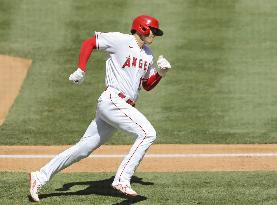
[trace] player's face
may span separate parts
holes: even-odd
[[[147,44],[151,44],[154,40],[155,36],[150,29],[150,34],[148,36],[144,36],[143,41]]]

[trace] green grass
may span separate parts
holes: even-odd
[[[133,178],[132,187],[140,193],[140,197],[130,200],[112,190],[110,187],[113,175],[108,173],[91,173],[59,174],[40,191],[41,204],[93,204],[97,205],[126,204],[142,204],[155,205],[162,204],[166,205],[170,204],[175,205],[179,204],[188,205],[194,205],[198,204],[205,205],[273,205],[277,203],[276,191],[277,181],[276,172],[196,172],[192,173],[188,172],[182,173],[139,173]],[[16,173],[0,172],[1,204],[30,204],[28,197],[28,178],[26,173]]]
[[[157,143],[277,143],[277,95],[275,91],[277,84],[277,43],[277,20],[276,1],[272,0],[261,1],[257,0],[176,0],[134,1],[83,0],[79,1],[67,0],[54,1],[32,0],[0,0],[0,54],[25,57],[33,60],[33,64],[24,83],[21,92],[12,108],[4,125],[0,127],[0,144],[71,144],[77,142],[90,122],[95,116],[96,100],[104,88],[104,64],[105,54],[95,52],[88,67],[87,80],[79,87],[70,84],[67,79],[69,75],[76,67],[80,46],[83,40],[93,35],[93,31],[112,31],[129,32],[131,19],[140,14],[147,13],[155,16],[160,19],[160,26],[165,32],[164,37],[156,39],[152,47],[155,55],[164,54],[172,64],[173,69],[151,93],[143,92],[137,106],[148,118],[157,130],[158,136]],[[132,141],[131,137],[119,132],[107,143],[116,144],[126,144]]]

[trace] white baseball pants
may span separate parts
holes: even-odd
[[[116,184],[120,182],[129,183],[131,178],[140,162],[143,158],[147,150],[154,141],[156,137],[156,133],[155,130],[151,124],[142,113],[140,113],[137,109],[126,103],[123,99],[118,96],[119,91],[113,88],[109,87],[102,94],[98,100],[96,115],[96,119],[91,122],[83,136],[78,143],[61,153],[55,157],[38,171],[37,176],[41,183],[44,184],[50,180],[55,174],[74,163],[88,156],[112,136],[113,132],[117,129],[123,130],[133,135],[136,139],[128,154],[122,162],[117,171],[113,184]]]

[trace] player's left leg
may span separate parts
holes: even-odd
[[[84,158],[88,156],[96,149],[104,143],[112,134],[115,130],[114,128],[102,120],[102,119],[98,117],[91,122],[87,129],[85,133],[78,143],[71,147],[66,150],[55,157],[48,163],[43,167],[40,170],[42,177],[44,183],[48,181],[58,172],[74,163],[79,161]]]
[[[49,181],[55,174],[76,162],[77,162],[91,154],[91,152],[98,148],[101,145],[111,136],[115,129],[97,116],[95,120],[91,122],[87,129],[85,133],[78,143],[64,151],[56,156],[39,170],[30,174],[30,192],[31,196],[34,201],[39,201],[38,195],[39,189]]]

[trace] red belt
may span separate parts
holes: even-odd
[[[135,107],[135,102],[133,100],[129,99],[127,99],[126,102],[132,106]],[[127,98],[125,97],[127,96],[123,93],[121,92],[117,95],[123,99]]]

